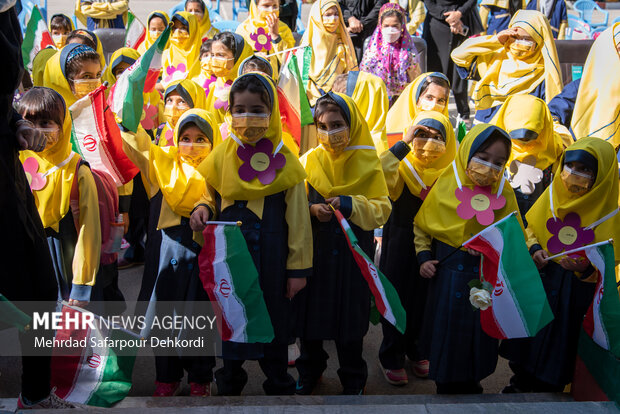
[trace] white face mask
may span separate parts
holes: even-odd
[[[162,32],[163,31],[155,30],[150,30],[149,33],[151,38],[153,39],[157,39]]]
[[[419,106],[421,110],[426,111],[430,111],[443,112],[445,105],[439,104],[434,101],[430,100],[422,100]]]
[[[381,29],[382,36],[385,41],[389,43],[393,43],[397,41],[400,37],[400,31],[397,29],[393,27],[387,27]]]

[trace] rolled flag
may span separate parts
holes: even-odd
[[[31,322],[32,318],[21,310],[10,301],[6,297],[0,293],[0,329],[3,329],[7,327],[14,327],[23,332],[24,331],[29,329],[29,325]]]
[[[36,55],[42,50],[50,46],[55,48],[55,45],[49,31],[46,23],[42,16],[38,6],[34,5],[32,12],[26,28],[24,39],[21,47],[24,66],[30,71],[32,71],[32,63]]]
[[[386,276],[381,273],[375,266],[373,262],[358,245],[358,241],[352,229],[347,221],[339,210],[333,210],[344,234],[352,254],[364,278],[368,284],[375,301],[375,306],[383,318],[396,327],[398,331],[404,334],[406,327],[406,313],[403,307],[397,292]]]
[[[144,99],[143,94],[152,90],[156,83],[162,68],[162,55],[170,33],[169,26],[159,37],[155,43],[131,66],[121,74],[111,89],[108,99],[108,103],[113,113],[116,114],[117,122],[121,123],[123,127],[135,133],[142,118]]]
[[[283,128],[292,135],[298,145],[300,144],[301,136],[301,127],[313,123],[312,114],[299,69],[297,56],[293,53],[290,53],[280,72],[277,89]]]
[[[501,339],[532,337],[553,319],[553,317],[539,273],[530,255],[525,241],[524,233],[514,211],[508,216],[489,226],[464,243],[463,246],[481,252],[480,278],[494,286],[491,295],[492,304],[485,310],[481,310],[480,317],[482,328],[491,337]]]
[[[138,346],[139,336],[123,329],[107,328],[105,324],[94,323],[94,328],[80,324],[61,322],[61,326],[71,326],[56,331],[55,340],[63,344],[70,339],[74,346],[53,349],[51,365],[51,385],[56,388],[56,395],[68,401],[92,406],[109,407],[121,400],[128,394],[132,384],[132,373]],[[88,311],[64,305],[62,309],[62,321],[70,317],[74,321],[82,320],[79,313]]]
[[[211,300],[221,313],[218,323],[222,340],[243,343],[269,343],[274,339],[274,333],[270,317],[265,303],[256,268],[238,224],[233,222],[208,222],[203,234],[205,243],[199,255],[200,278],[204,288]]]
[[[137,50],[140,44],[145,40],[146,36],[146,28],[138,18],[130,11],[128,11],[127,26],[125,39],[124,46],[132,48]]]
[[[73,104],[70,109],[73,120],[73,131],[72,138],[73,150],[89,163],[92,169],[104,172],[110,175],[118,187],[132,180],[139,170],[127,157],[122,147],[122,141],[119,128],[113,115],[105,103],[105,91],[106,87],[102,85],[97,89]]]

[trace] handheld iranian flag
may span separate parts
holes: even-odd
[[[140,44],[145,40],[146,36],[146,28],[138,18],[130,11],[128,11],[127,24],[126,34],[125,39],[124,46],[132,48],[137,50]]]
[[[159,37],[155,43],[131,66],[121,74],[111,89],[108,102],[112,111],[116,116],[117,120],[126,128],[131,131],[136,132],[142,118],[144,101],[143,93],[152,91],[158,79],[162,66],[162,55],[170,33],[169,26]]]
[[[89,163],[92,169],[105,172],[111,176],[118,187],[132,180],[139,170],[127,157],[122,147],[122,141],[119,128],[112,113],[105,103],[105,84],[77,101],[69,108],[73,119],[73,131],[72,138],[73,150]]]
[[[208,222],[203,234],[205,243],[199,255],[200,277],[204,288],[214,305],[220,308],[222,318],[218,318],[218,324],[222,340],[243,343],[269,343],[274,339],[274,333],[270,316],[268,312],[258,278],[258,273],[238,224],[233,222]]]
[[[279,77],[277,89],[281,117],[283,128],[292,135],[298,145],[300,144],[301,136],[301,127],[313,123],[313,118],[300,71],[298,65],[298,59],[295,53],[290,53],[286,62],[282,67]]]
[[[343,231],[352,254],[364,278],[368,284],[375,301],[375,305],[380,314],[400,332],[404,334],[406,327],[406,313],[402,305],[397,292],[386,276],[381,273],[375,266],[373,262],[359,246],[356,236],[347,221],[339,210],[334,210],[334,213]]]
[[[102,407],[109,407],[121,400],[128,394],[132,384],[132,373],[136,355],[138,350],[137,341],[141,341],[139,336],[125,330],[109,328],[95,322],[93,328],[84,323],[69,323],[72,329],[60,329],[56,331],[55,342],[69,344],[65,341],[71,340],[71,346],[55,347],[52,354],[51,370],[52,374],[51,385],[56,388],[56,395],[70,402]],[[63,305],[61,326],[67,326],[65,320],[83,321],[82,313],[89,313],[81,309]]]
[[[50,46],[55,47],[53,40],[49,32],[45,21],[42,16],[38,6],[35,5],[33,9],[27,25],[23,42],[21,47],[24,66],[30,71],[32,70],[32,63],[36,55],[42,50]]]
[[[32,318],[21,310],[10,301],[6,297],[0,293],[0,330],[9,327],[14,327],[23,332],[24,331],[29,329],[29,325],[32,319]]]
[[[502,339],[532,337],[553,319],[552,313],[537,269],[528,251],[523,232],[515,212],[491,225],[464,243],[463,246],[482,253],[480,271],[482,280],[489,283],[493,289],[491,295],[492,305],[480,312],[481,325],[484,331],[493,338]]]

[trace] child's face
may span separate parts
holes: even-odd
[[[218,77],[223,77],[227,75],[234,66],[234,56],[232,51],[225,45],[221,41],[216,41],[212,43],[211,51],[212,55],[211,64],[214,75]]]
[[[278,0],[260,0],[257,2],[257,6],[260,16],[263,20],[267,18],[267,16],[275,14],[277,18],[279,15],[279,4]]]
[[[48,149],[56,143],[59,139],[62,130],[62,126],[55,121],[50,119],[34,119],[28,115],[22,114],[23,117],[33,123],[36,129],[37,129],[45,135],[46,140],[46,144],[45,149]]]
[[[97,60],[87,60],[81,63],[80,69],[70,82],[72,90],[76,98],[80,99],[101,85],[101,63]]]
[[[167,95],[165,102],[164,114],[166,118],[170,125],[174,127],[181,115],[185,112],[190,109],[190,106],[175,90]]]
[[[580,196],[588,192],[594,184],[595,178],[595,174],[593,170],[585,164],[578,161],[572,161],[570,162],[565,162],[560,176],[568,191],[578,196]]]
[[[154,32],[162,33],[165,30],[166,26],[164,22],[161,18],[157,17],[154,17],[150,20],[149,25],[149,31]]]
[[[441,133],[437,129],[426,126],[417,130],[414,136],[413,142],[414,156],[424,164],[429,164],[441,157],[446,151],[445,139]]]
[[[231,110],[232,115],[233,114],[251,113],[256,114],[270,114],[271,112],[270,108],[264,103],[260,93],[256,93],[245,90],[240,92],[236,92],[234,96],[234,104]]]
[[[199,165],[208,155],[211,151],[212,145],[205,135],[197,126],[191,124],[184,128],[179,138],[178,147],[179,154],[183,161],[195,167]]]
[[[449,90],[448,90],[442,86],[435,83],[430,83],[427,87],[425,91],[419,96],[417,103],[417,107],[422,110],[433,110],[439,112],[443,112],[448,100],[449,94]]]
[[[115,66],[113,70],[113,73],[114,77],[118,78],[125,70],[131,66],[128,62],[121,62]]]
[[[190,143],[209,143],[209,141],[205,134],[195,125],[191,125],[185,128],[184,128],[182,133],[179,138],[179,142]]]
[[[51,35],[54,36],[67,35],[68,31],[62,28],[58,28],[56,29],[52,29],[51,31]]]
[[[186,7],[186,11],[192,14],[196,17],[199,22],[201,21],[204,15],[204,12],[202,11],[201,4],[198,2],[189,2]]]
[[[482,151],[476,152],[471,158],[478,158],[482,160],[492,164],[498,167],[503,168],[507,162],[510,154],[508,153],[505,144],[500,140],[496,140],[492,144]]]
[[[381,29],[392,28],[397,29],[399,33],[402,29],[402,25],[400,21],[397,16],[388,16],[383,19],[381,23]]]
[[[323,113],[316,119],[317,133],[318,140],[326,151],[336,155],[340,154],[347,146],[350,140],[349,131],[349,127],[341,112],[336,110],[331,110]]]

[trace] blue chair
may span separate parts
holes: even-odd
[[[612,21],[611,25],[612,27],[615,23],[619,23],[620,21],[620,17],[618,17]]]
[[[302,4],[303,4],[301,0],[297,0],[298,12],[298,13],[296,21],[296,31],[299,35],[303,35],[305,31],[305,27],[302,20]]]
[[[235,20],[223,20],[212,23],[214,24],[212,25],[221,32],[235,32],[237,28],[240,24],[240,22]]]
[[[247,5],[246,0],[232,0],[233,8],[233,20],[238,20],[238,15],[241,11],[242,12],[248,13],[249,11]]]
[[[594,28],[599,27],[606,27],[608,24],[609,16],[609,12],[600,8],[594,1],[590,0],[578,0],[574,5],[575,10],[579,12],[581,18]],[[594,10],[603,15],[603,20],[600,22],[593,22],[592,18]]]
[[[568,32],[566,38],[572,40],[585,38],[590,40],[592,37],[592,29],[588,23],[578,17],[572,15],[568,15],[568,26],[569,24]],[[583,36],[578,35],[579,33]]]

